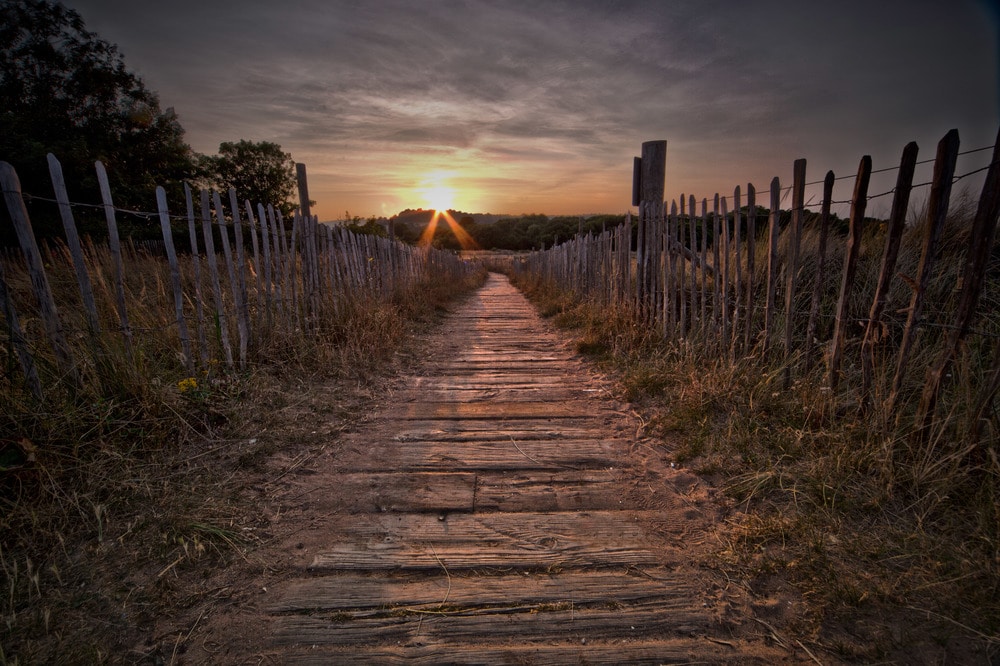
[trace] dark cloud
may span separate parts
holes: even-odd
[[[220,142],[242,138],[276,141],[310,167],[311,189],[322,214],[336,215],[345,208],[366,214],[405,200],[424,170],[444,173],[495,212],[527,202],[551,212],[620,210],[627,206],[632,157],[644,139],[668,138],[668,189],[713,193],[755,179],[761,190],[775,173],[790,173],[792,160],[806,155],[816,170],[855,168],[861,153],[893,161],[907,140],[920,140],[925,153],[953,125],[971,145],[993,141],[998,117],[996,15],[984,1],[889,0],[878,2],[801,3],[792,0],[712,1],[439,0],[417,3],[401,0],[303,0],[208,3],[201,1],[67,0],[101,36],[120,45],[127,61],[180,117],[196,150],[213,152]]]

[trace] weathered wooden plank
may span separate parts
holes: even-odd
[[[296,615],[277,618],[274,639],[275,645],[382,645],[413,640],[432,641],[438,640],[459,643],[482,641],[486,635],[492,643],[515,639],[522,644],[532,642],[576,642],[634,636],[635,638],[681,636],[705,632],[708,628],[704,612],[692,610],[690,600],[678,601],[663,601],[612,608],[576,609],[571,602],[551,608],[525,608],[523,612],[478,612],[470,614],[408,614],[370,619],[348,619],[342,616],[330,618]]]
[[[441,471],[551,469],[583,469],[608,467],[618,464],[622,443],[614,440],[560,440],[557,445],[544,441],[522,440],[466,442],[458,446],[448,442],[409,442],[402,446],[398,443],[361,441],[359,437],[352,443],[346,443],[342,458],[343,469],[350,471],[382,471],[389,469],[404,471]]]
[[[476,487],[476,475],[472,473],[430,472],[355,473],[343,474],[337,477],[338,495],[347,501],[339,500],[335,509],[348,513],[377,512],[445,512],[473,510]]]
[[[423,377],[415,380],[414,387],[418,389],[451,388],[495,388],[499,387],[514,390],[529,388],[540,389],[565,389],[572,385],[563,378],[558,378],[547,374],[543,375],[530,372],[510,372],[500,373],[484,371],[475,374],[438,376]],[[580,386],[580,390],[597,393],[598,389],[587,389]]]
[[[356,646],[342,650],[331,647],[310,646],[300,651],[280,653],[282,663],[298,666],[323,665],[342,663],[377,666],[403,664],[416,666],[452,663],[474,666],[503,666],[585,664],[596,666],[616,666],[625,663],[635,666],[659,666],[669,664],[725,664],[737,654],[734,649],[702,638],[679,638],[666,640],[644,641],[614,639],[609,643],[598,643],[591,639],[573,642],[554,640],[551,644],[508,645],[416,645],[405,647],[364,648]],[[757,647],[754,656],[739,655],[738,662],[742,664],[773,664],[787,659],[787,653],[773,649]]]
[[[457,422],[446,422],[423,424],[394,429],[391,439],[398,442],[460,442],[482,442],[505,443],[509,445],[512,440],[520,444],[526,441],[546,441],[557,442],[577,440],[583,440],[594,435],[592,424],[579,426],[560,423],[558,428],[548,427],[525,428],[525,424],[513,424],[502,426],[495,421]]]
[[[478,476],[476,488],[475,511],[502,511],[506,512],[634,509],[638,507],[624,495],[620,479],[614,470],[604,469],[579,472],[525,472],[483,473]]]
[[[643,572],[613,571],[577,571],[554,573],[541,572],[493,576],[473,575],[469,576],[423,575],[391,578],[352,573],[294,580],[279,591],[266,610],[272,613],[343,610],[348,611],[380,609],[432,610],[446,605],[451,611],[511,607],[521,608],[532,605],[572,602],[578,608],[612,604],[660,601],[668,599],[689,599],[700,591],[690,577],[659,569]]]
[[[395,405],[384,413],[385,418],[404,420],[457,419],[500,419],[504,420],[521,419],[552,419],[585,418],[598,415],[602,411],[599,405],[588,404],[581,402],[529,401],[501,402],[497,401],[479,402],[444,402],[421,400],[416,402]]]
[[[489,387],[462,387],[428,386],[423,390],[426,396],[435,401],[458,401],[470,403],[491,400],[497,400],[505,402],[534,402],[543,399],[555,401],[567,401],[594,396],[594,389],[573,388],[559,384],[532,387],[528,386],[517,388],[506,387],[499,383]]]
[[[629,519],[629,512],[596,511],[586,512],[450,514],[441,516],[422,514],[368,514],[364,516],[352,516],[339,527],[346,541],[325,548],[315,556],[310,568],[314,570],[373,570],[384,569],[421,570],[505,567],[544,569],[556,567],[654,564],[657,558],[645,545],[648,541],[640,527]]]

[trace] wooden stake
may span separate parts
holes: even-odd
[[[100,326],[92,286],[86,266],[80,241],[68,196],[66,185],[60,163],[53,154],[49,153],[47,157],[50,174],[66,237],[67,244],[69,248],[77,278],[78,285],[85,311],[88,328],[92,338],[96,339],[100,334]]]
[[[60,372],[69,379],[74,387],[79,387],[80,379],[76,369],[73,357],[64,334],[42,259],[31,225],[29,216],[23,200],[20,182],[15,170],[10,164],[0,161],[0,186],[29,272],[32,288],[39,306],[39,311]]]
[[[764,327],[764,353],[768,352],[771,346],[778,274],[778,245],[780,229],[779,219],[780,207],[780,180],[776,177],[772,179],[770,191],[771,195],[770,206],[768,248],[768,272]]]
[[[886,414],[894,414],[912,350],[922,311],[924,297],[934,263],[937,248],[946,220],[960,142],[958,131],[953,129],[939,142],[935,163],[930,196],[928,203],[928,224],[927,233],[918,269],[917,282],[911,301],[907,321],[901,342],[896,369],[889,398],[886,404]]]
[[[95,165],[109,234],[109,247],[112,257],[115,281],[116,305],[127,358],[131,362],[133,358],[133,340],[126,307],[124,281],[124,269],[122,259],[121,247],[114,206],[108,178],[103,162],[97,161]]]
[[[860,253],[864,219],[867,203],[867,195],[872,167],[870,156],[865,155],[861,160],[855,184],[849,224],[849,234],[846,247],[843,272],[835,319],[835,325],[831,349],[829,375],[829,384],[832,394],[835,394],[840,378],[840,370],[846,333],[848,306]]]
[[[158,186],[156,190],[156,197],[164,243],[170,267],[176,318],[182,349],[183,363],[189,375],[194,375],[194,365],[190,338],[183,311],[183,293],[180,270],[172,236],[171,223],[167,205],[165,190]]]

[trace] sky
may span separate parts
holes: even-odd
[[[570,215],[629,211],[633,160],[644,141],[667,139],[666,198],[732,196],[734,186],[753,183],[761,199],[774,176],[790,186],[794,160],[807,158],[807,181],[821,181],[828,170],[853,178],[862,155],[871,155],[875,170],[896,166],[908,141],[919,143],[919,159],[933,159],[937,143],[951,127],[959,129],[963,151],[994,145],[1000,125],[1000,10],[995,0],[421,0],[64,0],[82,15],[88,29],[119,46],[128,68],[178,114],[188,142],[198,153],[215,154],[224,141],[272,141],[307,167],[310,195],[320,220],[392,215],[403,209],[447,207],[476,213]],[[988,150],[961,156],[957,173],[972,172],[990,162]],[[892,189],[894,173],[875,176],[870,192]],[[834,199],[850,199],[852,178],[839,179]],[[888,214],[891,199],[873,199],[868,212]],[[820,185],[810,185],[805,198],[818,208]],[[917,172],[917,183],[930,179],[929,163]]]

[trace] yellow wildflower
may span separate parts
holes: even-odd
[[[198,386],[197,380],[193,377],[189,377],[179,381],[177,385],[178,389],[182,394],[187,392],[196,390]]]

